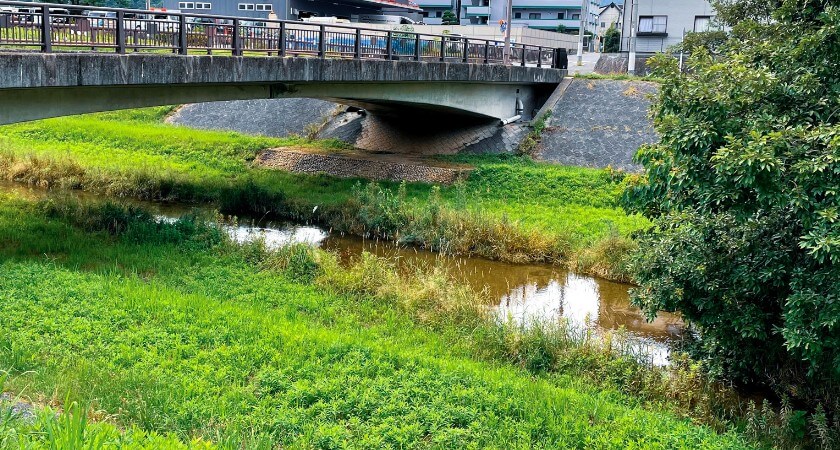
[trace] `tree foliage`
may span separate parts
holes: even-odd
[[[613,25],[605,32],[603,40],[603,53],[616,53],[620,51],[621,34],[619,30]]]
[[[457,25],[458,23],[458,19],[452,10],[448,10],[443,13],[442,18],[442,24],[445,25]]]
[[[686,33],[681,43],[676,46],[675,50],[689,53],[693,53],[700,49],[704,49],[711,54],[716,55],[721,53],[724,45],[730,36],[724,31],[716,30],[715,31],[693,32]]]
[[[698,328],[702,337],[699,350],[713,371],[744,382],[761,382],[801,402],[837,404],[840,396],[840,7],[828,0],[784,0],[772,12],[772,21],[743,17],[735,28],[725,54],[714,58],[701,48],[690,57],[688,74],[680,74],[674,61],[660,55],[647,63],[665,81],[654,107],[654,123],[662,141],[640,149],[635,159],[647,169],[625,193],[628,207],[651,218],[656,226],[639,238],[640,247],[632,262],[639,288],[634,291],[634,301],[651,316],[658,310],[677,311]]]
[[[733,26],[743,21],[754,21],[762,23],[766,23],[770,21],[772,13],[781,6],[782,0],[711,0],[711,4],[715,9],[717,13],[717,19],[727,26]]]

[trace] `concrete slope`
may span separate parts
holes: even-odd
[[[171,123],[199,129],[226,130],[259,135],[278,137],[284,137],[294,134],[305,135],[309,126],[321,126],[340,105],[320,100],[302,99],[269,99],[215,102],[183,105],[179,110],[166,120]]]
[[[631,159],[641,144],[658,141],[648,116],[650,96],[658,93],[658,85],[650,82],[631,81],[574,79],[552,109],[552,114],[536,155],[538,159],[569,165],[589,167],[610,167],[628,170],[639,170]]]

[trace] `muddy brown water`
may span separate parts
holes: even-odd
[[[641,311],[629,302],[629,285],[577,274],[557,267],[535,264],[512,264],[478,258],[450,257],[410,247],[401,247],[393,243],[335,234],[317,226],[249,219],[241,219],[227,226],[228,234],[239,243],[260,238],[270,247],[302,242],[336,252],[342,261],[349,262],[359,258],[363,251],[394,259],[398,267],[407,268],[419,266],[443,265],[456,277],[478,290],[485,289],[490,298],[497,299],[493,306],[500,317],[523,324],[539,321],[567,320],[571,325],[580,329],[609,330],[625,329],[628,341],[636,355],[659,365],[667,364],[670,346],[682,337],[685,327],[679,316],[661,312],[653,321],[647,321]],[[83,201],[101,201],[107,197],[77,191],[52,192],[7,182],[0,182],[0,192],[13,192],[21,196],[34,199],[49,197],[60,199],[67,195]],[[192,210],[193,206],[178,204],[166,204],[124,199],[117,200],[144,207],[161,220],[173,221]]]

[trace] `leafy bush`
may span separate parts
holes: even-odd
[[[603,40],[603,53],[616,53],[620,51],[621,36],[621,32],[613,25],[605,32]]]
[[[690,74],[674,72],[672,64],[662,63],[659,75],[666,79],[654,108],[654,122],[662,142],[641,148],[635,158],[647,170],[627,193],[628,205],[653,220],[656,226],[640,238],[633,264],[639,288],[634,293],[634,301],[652,316],[657,310],[678,311],[702,333],[701,353],[714,373],[746,383],[761,383],[811,409],[835,407],[840,393],[840,198],[837,194],[840,164],[840,9],[825,2],[785,0],[769,22],[744,21],[735,27],[725,56],[713,60],[706,51],[696,51],[689,60]]]

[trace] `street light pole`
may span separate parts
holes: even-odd
[[[588,10],[587,6],[589,0],[582,0],[581,8],[580,21],[579,37],[577,49],[577,66],[583,66],[582,58],[583,48],[584,34],[586,19],[586,15],[588,15]]]
[[[637,24],[636,17],[636,0],[631,0],[630,11],[630,36],[628,44],[629,44],[628,67],[628,74],[633,75],[635,74],[636,50],[636,28]]]
[[[503,60],[503,65],[509,65],[511,58],[511,39],[512,17],[512,0],[506,0],[506,23],[504,39]]]

